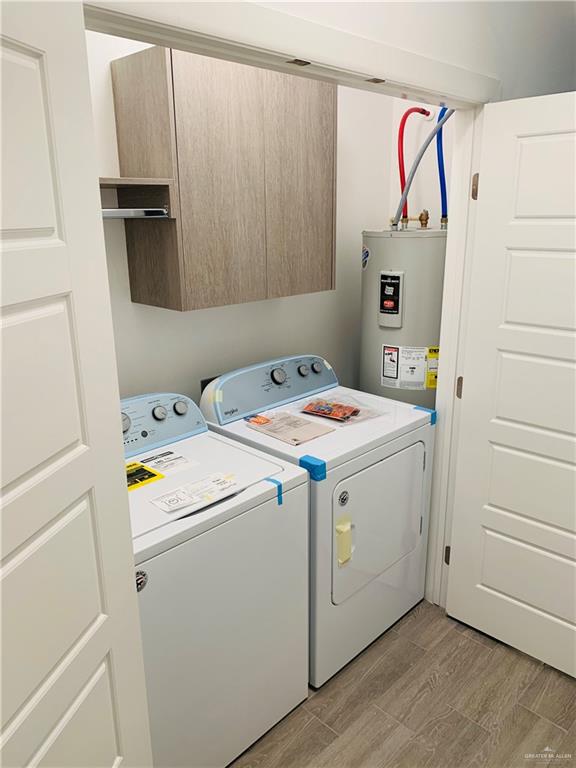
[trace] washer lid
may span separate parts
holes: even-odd
[[[126,461],[128,477],[130,512],[133,540],[158,528],[166,527],[166,537],[171,537],[170,524],[186,516],[201,512],[202,529],[206,529],[207,523],[218,524],[222,506],[226,507],[227,519],[235,515],[230,506],[236,497],[241,500],[241,492],[256,485],[268,477],[284,480],[282,463],[211,433],[204,433],[139,454]],[[256,495],[260,504],[264,495],[276,494],[275,484],[265,482]],[[199,518],[192,516],[189,525],[193,527]]]
[[[309,396],[283,406],[264,411],[264,415],[287,410],[302,417],[333,428],[330,433],[296,446],[292,446],[252,428],[243,420],[216,427],[220,433],[241,441],[294,463],[298,464],[303,456],[310,456],[320,460],[330,469],[426,424],[431,423],[432,412],[413,405],[343,387],[337,386],[322,392],[318,397],[330,401],[356,403],[370,413],[371,417],[351,423],[343,423],[315,416],[310,416],[301,412],[304,405],[317,397]]]

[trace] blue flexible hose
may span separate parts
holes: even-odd
[[[448,214],[448,209],[446,184],[443,149],[442,129],[436,134],[437,144],[437,156],[440,187],[441,199],[441,216],[445,219]],[[446,106],[441,108],[438,117],[438,123],[443,117],[447,110]]]

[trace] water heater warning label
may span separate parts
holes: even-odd
[[[426,387],[428,389],[437,389],[437,378],[439,354],[439,347],[428,347],[427,358],[427,364]]]
[[[398,359],[400,348],[391,346],[383,346],[383,370],[382,377],[388,379],[398,379]]]
[[[417,347],[405,346],[401,347],[382,345],[382,369],[381,382],[382,386],[416,390],[436,389],[439,349],[438,347]]]

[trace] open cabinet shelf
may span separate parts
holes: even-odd
[[[116,189],[117,193],[117,200],[118,204],[117,209],[103,208],[103,218],[134,218],[149,219],[153,218],[162,219],[174,219],[177,206],[177,196],[175,180],[170,178],[104,177],[100,177],[100,190]],[[159,212],[163,209],[167,212],[164,216]],[[126,215],[122,215],[125,210]]]

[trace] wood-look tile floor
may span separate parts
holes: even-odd
[[[525,768],[542,765],[570,768],[576,765],[576,681],[532,658],[447,617],[443,610],[424,601],[317,691],[310,691],[310,697],[232,764],[232,768]]]

